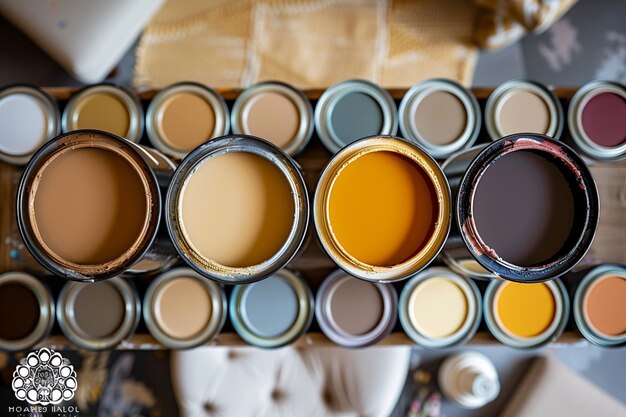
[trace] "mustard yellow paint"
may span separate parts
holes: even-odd
[[[529,338],[537,336],[547,330],[554,320],[556,311],[556,304],[553,293],[545,283],[527,284],[507,282],[500,286],[494,300],[497,320],[506,332],[513,336],[524,338]]]
[[[376,151],[362,155],[343,168],[332,185],[329,198],[329,216],[331,231],[337,241],[348,254],[365,264],[384,267],[397,265],[409,259],[418,252],[432,234],[437,213],[435,195],[432,184],[429,178],[416,162],[402,155],[388,151]]]

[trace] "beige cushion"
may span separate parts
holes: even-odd
[[[410,347],[378,347],[356,350],[349,350],[336,347],[300,349],[290,347],[274,350],[262,350],[250,347],[235,348],[221,347],[204,347],[193,350],[174,352],[172,358],[172,381],[181,416],[211,416],[262,417],[279,416],[283,417],[334,416],[384,417],[391,413],[403,388],[409,368]]]

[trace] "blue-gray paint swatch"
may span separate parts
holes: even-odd
[[[245,292],[242,302],[242,318],[245,324],[258,336],[268,338],[277,337],[288,331],[293,325],[299,312],[298,299],[294,290],[288,282],[279,276],[273,276],[262,281],[250,285]]]
[[[384,123],[383,114],[382,109],[376,99],[367,94],[359,92],[353,92],[345,95],[336,102],[331,111],[330,122],[330,128],[344,145],[346,145],[358,139],[368,136],[380,134]]]

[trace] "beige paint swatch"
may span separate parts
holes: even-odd
[[[409,318],[417,330],[425,336],[434,339],[440,339],[451,336],[461,328],[466,320],[468,312],[468,302],[464,291],[452,280],[442,277],[433,277],[419,284],[413,291],[409,299]]]
[[[205,287],[196,279],[188,277],[179,277],[168,282],[160,288],[155,298],[155,319],[160,329],[171,337],[179,339],[189,339],[199,334],[208,324],[212,314],[212,304],[210,296]]]
[[[177,150],[185,152],[190,151],[209,139],[213,137],[215,126],[215,113],[210,103],[197,94],[185,92],[173,94],[173,95],[165,100],[159,110],[157,118],[157,125],[163,139],[168,145]]]
[[[182,231],[190,246],[200,255],[221,265],[233,267],[246,267],[259,264],[269,259],[280,249],[287,239],[294,222],[295,204],[290,186],[283,172],[268,160],[255,154],[244,152],[230,152],[207,158],[196,170],[186,182],[182,189],[179,203]]]
[[[436,145],[442,146],[453,142],[459,138],[463,133],[467,126],[467,113],[465,107],[458,97],[448,92],[442,91],[434,91],[422,99],[416,109],[415,114],[415,124],[420,135],[426,141]]]
[[[282,148],[286,147],[295,137],[298,131],[300,123],[300,115],[296,104],[288,97],[283,94],[272,92],[261,92],[247,101],[243,110],[243,127],[244,133],[253,135],[265,139]]]
[[[551,117],[549,109],[545,101],[539,96],[531,91],[523,90],[514,90],[497,105],[496,112],[496,126],[498,131],[501,136],[505,136],[516,133],[525,133],[523,132],[545,134],[548,130],[550,125]]]

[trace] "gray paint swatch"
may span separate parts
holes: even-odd
[[[382,110],[376,99],[367,94],[359,92],[353,92],[345,95],[336,102],[332,110],[330,121],[330,127],[344,144],[348,144],[358,139],[368,136],[380,134],[384,123]]]
[[[249,328],[260,337],[268,338],[277,337],[288,331],[293,325],[299,313],[298,299],[294,290],[286,280],[279,276],[273,276],[262,281],[252,284],[246,289],[242,303],[243,310],[242,319]]]

